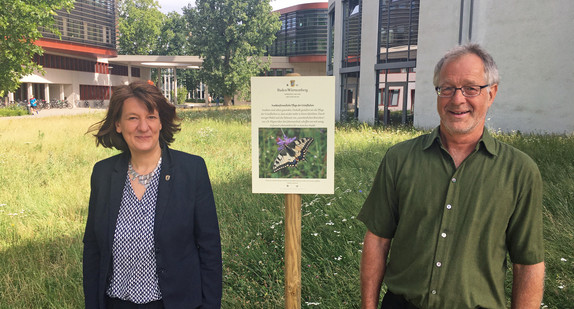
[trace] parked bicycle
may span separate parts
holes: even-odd
[[[54,99],[50,101],[50,107],[53,108],[73,108],[72,104],[71,104],[66,100],[58,100]]]
[[[27,100],[20,100],[16,101],[16,102],[18,106],[27,108],[28,107],[28,103]]]
[[[50,102],[43,99],[40,99],[37,106],[40,109],[50,109],[51,107],[50,103],[48,103]]]

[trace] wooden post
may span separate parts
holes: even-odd
[[[301,309],[301,194],[286,194],[285,197],[285,309]]]
[[[285,309],[301,309],[301,194],[286,194],[285,199]],[[300,73],[289,73],[285,76],[300,76]]]

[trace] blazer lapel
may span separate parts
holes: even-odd
[[[155,216],[154,231],[154,235],[157,239],[161,225],[162,219],[166,211],[168,202],[173,186],[173,163],[170,149],[165,145],[162,154],[162,165],[160,175],[158,188],[158,192],[156,204]]]
[[[125,184],[125,180],[127,176],[128,163],[129,157],[125,152],[124,154],[120,155],[118,160],[115,165],[110,178],[110,189],[109,212],[109,216],[108,237],[110,250],[113,243],[113,239],[122,198]]]

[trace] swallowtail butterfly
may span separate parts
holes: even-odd
[[[296,166],[299,161],[305,161],[305,156],[308,150],[309,146],[313,143],[314,139],[309,137],[307,138],[301,138],[290,143],[284,146],[284,148],[280,150],[278,155],[274,163],[273,168],[273,172],[276,172],[284,168],[288,167],[292,167]]]

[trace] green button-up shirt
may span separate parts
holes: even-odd
[[[535,162],[524,153],[495,139],[485,130],[474,151],[456,168],[453,160],[441,143],[437,127],[433,132],[398,144],[390,148],[381,163],[371,191],[358,216],[371,232],[380,237],[393,239],[384,280],[389,290],[404,297],[419,308],[505,308],[506,302],[504,288],[507,252],[513,264],[536,264],[544,260],[542,213],[542,180]]]

